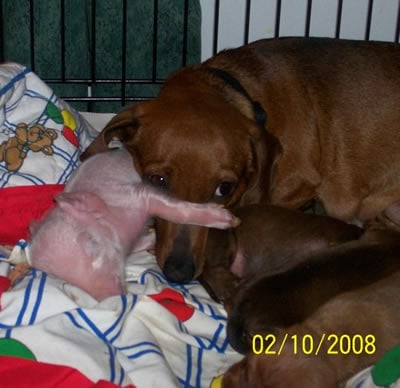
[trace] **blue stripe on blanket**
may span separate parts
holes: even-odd
[[[138,296],[133,294],[126,295],[125,293],[120,296],[121,300],[121,313],[111,326],[104,333],[108,339],[111,344],[116,341],[121,333],[123,329],[124,319],[128,313],[132,311],[138,300]],[[115,330],[116,332],[112,337],[111,335]],[[130,300],[130,304],[128,304],[128,299]]]
[[[186,348],[186,355],[187,359],[186,366],[186,376],[184,381],[185,385],[185,387],[189,387],[190,385],[191,376],[192,372],[192,362],[193,364],[192,355],[192,347],[189,345],[187,345]]]
[[[85,328],[83,326],[79,324],[74,315],[71,311],[67,311],[63,313],[70,319],[70,320],[74,327],[75,326],[76,328],[83,329]]]
[[[164,354],[160,350],[159,346],[149,341],[145,341],[134,345],[121,347],[111,345],[107,337],[92,321],[84,312],[80,307],[78,309],[64,313],[70,320],[74,326],[80,329],[88,329],[93,332],[98,338],[102,340],[109,350],[110,360],[109,358],[110,370],[110,381],[118,383],[116,375],[116,360],[115,353],[120,350],[127,358],[132,359],[139,358],[146,354],[155,354],[164,358]],[[132,302],[129,308],[123,308],[123,312],[119,316],[112,326],[114,329],[117,325],[117,321],[123,323],[120,318],[126,315],[126,313],[130,312],[137,301],[137,295],[132,295]],[[119,380],[123,380],[125,373],[121,367],[120,369],[120,376]],[[77,315],[85,324],[83,325],[78,322]],[[121,299],[126,301],[126,296],[122,296]],[[109,334],[110,332],[110,328],[105,331]],[[113,342],[117,337],[112,337]],[[127,307],[126,302],[125,305]]]
[[[37,296],[35,301],[29,322],[30,325],[34,324],[36,320],[38,311],[39,311],[40,305],[43,298],[44,290],[46,282],[47,277],[48,276],[44,273],[43,272],[39,279],[39,283],[37,292]]]
[[[164,354],[160,351],[156,351],[158,350],[148,348],[148,349],[143,350],[135,353],[131,355],[127,356],[130,359],[134,359],[142,357],[143,355],[150,354],[156,354],[162,357],[163,358],[165,358]]]
[[[125,378],[125,372],[123,368],[121,366],[120,369],[120,377],[119,381],[115,382],[119,385],[122,386],[123,382]]]
[[[99,338],[103,340],[105,342],[107,342],[107,338],[106,337],[102,332],[85,313],[82,308],[78,308],[75,310],[82,320],[83,320],[87,327],[88,328]]]
[[[2,95],[6,93],[9,90],[14,87],[14,84],[24,78],[27,74],[32,72],[32,70],[27,68],[25,68],[25,69],[16,75],[4,86],[0,89],[0,95]]]
[[[218,353],[223,353],[223,348],[225,345],[224,343],[222,347],[218,345],[218,340],[221,338],[225,338],[225,336],[224,325],[221,324],[220,323],[214,333],[213,338],[210,339],[202,337],[197,336],[193,336],[198,344],[200,348],[208,350],[216,349]]]
[[[28,307],[32,305],[33,309],[28,319],[28,324],[34,324],[38,310],[42,299],[43,293],[43,288],[45,284],[47,276],[44,272],[39,277],[39,279],[34,276],[29,281],[24,294],[23,304],[19,313],[16,320],[16,326],[20,326],[23,322],[26,314],[28,314]],[[39,281],[39,285],[37,288],[36,298],[32,303],[32,299],[35,298],[34,287]]]
[[[82,308],[77,308],[75,311],[86,324],[87,328],[89,328],[98,338],[102,340],[104,344],[108,349],[109,358],[110,378],[109,376],[110,381],[115,382],[116,372],[115,368],[116,364],[115,356],[114,352],[117,350],[108,342],[106,336],[102,332],[85,313]]]
[[[116,360],[115,353],[113,352],[117,351],[111,347],[107,342],[106,345],[108,347],[109,351],[109,360],[110,376],[109,378],[111,382],[116,382]]]
[[[126,353],[129,350],[133,350],[141,347],[148,346],[153,347],[159,350],[160,350],[160,347],[156,344],[152,342],[148,341],[142,341],[132,345],[124,346],[120,347],[116,347],[120,350]]]
[[[137,284],[142,284],[142,285],[146,283],[146,278],[151,277],[155,278],[158,281],[162,284],[169,284],[165,277],[159,272],[155,270],[149,269],[144,271],[138,280]]]
[[[114,336],[109,339],[111,343],[116,339],[121,331],[121,327],[120,327],[119,323],[121,323],[126,313],[127,309],[127,300],[126,295],[122,295],[120,296],[121,302],[121,312],[117,318],[107,330],[105,330],[104,335],[106,337],[110,336],[113,331],[116,330],[117,332]]]
[[[202,368],[203,362],[202,364],[203,356],[203,349],[200,348],[199,350],[198,348],[197,368],[196,379],[196,387],[200,387],[201,386]]]
[[[189,332],[186,327],[185,325],[184,327],[183,321],[182,323],[179,319],[177,323],[178,323],[179,330],[183,333],[188,334]]]
[[[202,374],[203,360],[204,353],[202,349],[197,349],[187,344],[186,351],[186,358],[187,356],[186,365],[186,372],[184,378],[178,376],[178,380],[183,388],[197,388],[201,387],[202,378]]]

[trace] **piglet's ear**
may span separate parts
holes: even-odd
[[[61,209],[79,219],[98,218],[104,215],[108,210],[107,206],[103,200],[99,196],[94,193],[88,192],[72,192],[70,193],[64,192],[55,197],[57,204]]]

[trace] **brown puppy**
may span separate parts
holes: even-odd
[[[157,98],[128,108],[116,116],[87,150],[83,158],[104,149],[113,137],[119,138],[134,155],[136,168],[143,178],[183,199],[196,202],[216,201],[231,209],[244,204],[268,202],[290,208],[298,208],[314,198],[320,199],[329,215],[345,220],[357,218],[362,221],[372,218],[389,204],[400,197],[400,160],[397,156],[400,143],[400,110],[400,48],[394,44],[326,39],[287,38],[263,40],[236,49],[224,51],[200,65],[190,66],[175,73],[166,81]],[[184,282],[198,276],[203,268],[207,230],[196,227],[179,226],[160,221],[157,225],[157,260],[169,279]]]
[[[372,364],[384,353],[400,341],[399,313],[400,301],[400,245],[399,241],[400,203],[396,202],[388,208],[359,241],[350,242],[314,253],[309,260],[286,272],[257,278],[238,287],[229,307],[228,326],[227,331],[230,342],[235,349],[243,353],[251,352],[251,341],[258,333],[263,339],[276,340],[269,349],[275,351],[266,356],[249,354],[244,360],[231,368],[224,378],[223,387],[272,387],[294,386],[335,387],[351,375]],[[295,353],[294,344],[288,342],[311,336],[314,348],[311,354]],[[351,338],[366,341],[373,340],[374,352],[357,352]],[[337,352],[342,340],[350,339],[351,345],[347,354],[331,352],[333,348]],[[280,352],[285,335],[289,345]],[[272,342],[264,341],[265,349]],[[382,225],[391,228],[385,232]],[[326,335],[326,342],[319,342]],[[322,348],[317,352],[320,343]]]
[[[254,350],[258,353],[262,350],[262,354],[250,353],[240,362],[232,366],[223,376],[222,388],[259,388],[263,387],[284,388],[289,387],[336,388],[353,375],[376,362],[383,354],[400,342],[400,271],[392,275],[363,288],[341,294],[327,302],[300,324],[296,324],[283,329],[278,329],[269,333],[275,341],[268,350],[270,354],[265,354],[269,343],[266,339],[263,344],[257,343]],[[262,339],[266,333],[261,331]],[[284,346],[280,352],[285,337]],[[297,353],[295,348],[297,343]]]
[[[358,240],[364,231],[355,225],[346,223],[328,216],[309,214],[305,214],[299,211],[268,205],[250,205],[238,209],[235,213],[241,220],[241,224],[233,230],[226,230],[226,233],[234,233],[238,245],[237,251],[230,269],[236,275],[241,278],[253,278],[261,273],[265,275],[285,271],[295,266],[309,257],[311,253],[353,240]]]
[[[238,278],[253,278],[261,273],[265,275],[284,271],[294,267],[301,262],[307,259],[312,252],[331,247],[352,240],[357,240],[363,232],[361,228],[327,216],[309,214],[270,205],[247,205],[236,210],[235,214],[241,221],[240,225],[234,229],[221,231],[216,229],[209,230],[205,255],[206,263],[200,279],[204,285],[208,285],[215,295],[215,299],[226,300],[231,294],[237,283]]]
[[[336,247],[316,253],[308,260],[288,271],[270,276],[260,276],[252,280],[239,285],[228,309],[228,324],[227,328],[228,338],[232,346],[241,353],[246,353],[249,349],[248,339],[253,335],[259,333],[263,334],[272,333],[278,328],[285,328],[302,322],[316,311],[323,304],[338,294],[367,286],[388,276],[400,270],[400,243],[368,243],[359,241],[346,243]]]

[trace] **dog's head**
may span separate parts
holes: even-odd
[[[255,335],[262,335],[275,334],[281,330],[299,322],[306,317],[308,306],[303,306],[295,300],[297,296],[291,290],[292,273],[287,275],[285,273],[271,276],[272,277],[253,277],[253,279],[245,279],[241,281],[224,305],[228,313],[227,332],[227,337],[231,346],[240,353],[245,354],[250,353],[252,341]]]
[[[242,204],[259,202],[267,196],[272,173],[272,165],[279,148],[277,140],[253,120],[240,112],[234,105],[226,101],[211,87],[204,88],[204,74],[194,69],[184,69],[166,83],[158,98],[127,108],[114,117],[98,137],[88,148],[83,155],[83,159],[106,148],[108,143],[115,138],[122,142],[133,156],[135,167],[143,180],[181,199],[194,202],[216,202],[230,209]],[[162,220],[156,220],[157,237],[156,252],[158,263],[170,281],[183,282],[196,278],[202,271],[204,264],[204,255],[207,238],[207,228],[173,224]]]
[[[272,387],[276,388],[299,387],[332,388],[337,387],[337,376],[331,365],[325,358],[306,355],[301,352],[293,352],[293,349],[289,350],[289,346],[284,347],[283,352],[278,354],[278,345],[282,343],[283,338],[277,338],[274,343],[262,342],[259,348],[266,351],[259,354],[256,353],[247,355],[239,362],[231,366],[223,376],[221,388],[261,388]],[[258,351],[258,344],[253,348]]]

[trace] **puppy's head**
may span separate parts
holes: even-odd
[[[299,387],[332,388],[337,387],[337,378],[336,374],[329,363],[324,358],[296,353],[285,350],[281,355],[273,354],[251,354],[229,368],[222,378],[222,388],[263,388],[272,387],[276,388]],[[287,350],[291,347],[286,346]],[[275,342],[275,349],[277,345]]]
[[[135,166],[142,179],[178,198],[194,202],[216,202],[232,210],[240,204],[258,202],[267,194],[271,177],[266,170],[270,166],[274,153],[268,149],[277,147],[277,141],[263,129],[216,93],[204,90],[204,84],[201,80],[204,75],[194,69],[187,69],[180,72],[166,83],[158,98],[128,108],[115,117],[83,154],[82,159],[104,150],[113,138],[119,139],[132,154]],[[158,262],[169,280],[179,282],[185,282],[197,277],[203,269],[205,248],[207,240],[207,229],[193,226],[177,225],[160,219],[156,221],[157,236],[156,253]]]
[[[265,290],[266,283],[261,280],[255,280],[253,281],[242,281],[231,295],[230,299],[225,302],[225,307],[228,313],[227,332],[227,337],[230,344],[237,352],[244,354],[248,354],[251,350],[252,337],[257,334],[274,334],[278,328],[274,319],[274,314],[282,308],[278,306],[272,306],[269,300],[270,290]]]
[[[320,281],[309,275],[309,263],[298,266],[290,271],[279,273],[269,276],[260,276],[250,279],[243,279],[225,305],[228,314],[227,337],[232,347],[239,352],[245,354],[250,351],[253,336],[259,334],[263,335],[274,334],[281,330],[301,322],[314,312],[324,299],[320,297],[323,280]]]

